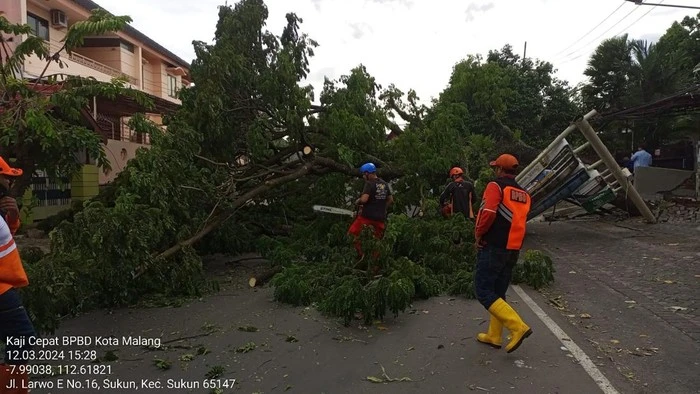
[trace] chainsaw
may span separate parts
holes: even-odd
[[[355,212],[351,211],[351,210],[333,207],[327,206],[318,205],[314,205],[313,210],[318,212],[334,214],[351,216],[351,217],[355,216]]]

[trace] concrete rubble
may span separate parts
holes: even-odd
[[[700,223],[700,203],[691,199],[676,199],[668,201],[664,200],[650,203],[651,209],[658,218],[659,222],[674,223]]]

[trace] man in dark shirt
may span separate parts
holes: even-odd
[[[360,258],[364,256],[359,239],[361,233],[364,226],[369,226],[373,228],[375,238],[379,239],[383,238],[387,214],[387,210],[393,202],[393,196],[389,184],[376,176],[376,166],[372,163],[367,163],[361,166],[360,170],[365,180],[364,188],[361,197],[356,200],[355,204],[361,206],[359,212],[348,231],[355,239],[354,244]]]
[[[466,218],[473,219],[474,215],[472,206],[474,198],[473,197],[475,191],[472,183],[464,180],[464,172],[460,167],[455,167],[450,170],[450,177],[453,179],[440,196],[440,205],[443,216],[448,217],[455,213],[462,213]]]

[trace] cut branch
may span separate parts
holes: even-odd
[[[249,286],[252,288],[266,283],[273,277],[278,273],[282,272],[283,269],[282,266],[276,266],[268,270],[250,278],[249,281]]]
[[[237,210],[252,199],[264,193],[277,186],[293,181],[302,177],[310,172],[315,162],[309,162],[304,165],[294,172],[288,175],[281,176],[267,181],[242,195],[233,202],[231,207],[218,213],[198,232],[189,238],[176,244],[154,257],[155,260],[166,259],[173,256],[183,248],[192,245],[217,228],[234,215]],[[132,273],[132,277],[136,279],[146,272],[149,267],[147,264],[142,264]]]

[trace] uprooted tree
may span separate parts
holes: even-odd
[[[509,127],[518,116],[504,102],[513,94],[537,94],[535,110],[550,111],[548,90],[538,88],[532,73],[548,75],[551,71],[518,64],[511,59],[501,64],[499,54],[483,63],[472,58],[456,66],[450,85],[431,109],[420,105],[414,91],[406,96],[394,86],[383,90],[361,65],[336,81],[326,80],[318,105],[314,105],[312,87],[299,86],[309,72],[309,60],[317,43],[299,31],[300,18],[291,12],[280,37],[264,29],[268,13],[262,0],[244,0],[233,6],[220,7],[214,45],[194,42],[197,58],[190,69],[195,85],[180,92],[183,107],[167,120],[167,132],[146,123],[153,147],[140,151],[108,188],[51,231],[51,253],[27,264],[33,285],[24,290],[29,309],[42,330],[55,330],[58,317],[96,307],[123,305],[155,293],[167,297],[198,295],[215,285],[205,278],[200,253],[260,251],[284,271],[273,279],[277,299],[297,304],[319,302],[325,312],[348,319],[359,310],[369,319],[383,316],[387,308],[395,313],[407,307],[416,295],[428,297],[447,290],[455,294],[472,295],[473,246],[470,227],[459,216],[447,221],[438,216],[436,197],[445,183],[447,169],[460,164],[484,187],[486,161],[506,145],[525,154],[531,150],[518,136],[539,128],[547,117],[532,117],[512,131]],[[358,167],[363,161],[373,161],[379,166],[379,176],[392,183],[397,198],[385,241],[365,240],[365,246],[381,252],[378,262],[385,274],[374,278],[365,267],[357,265],[345,232],[349,223],[337,217],[317,217],[311,213],[311,204],[346,206],[360,186]],[[293,222],[291,233],[280,237],[277,227]],[[549,92],[564,100],[569,92],[561,86]],[[420,207],[421,218],[406,215],[408,207]],[[401,129],[393,119],[400,115],[408,125]],[[387,128],[399,137],[387,141]]]

